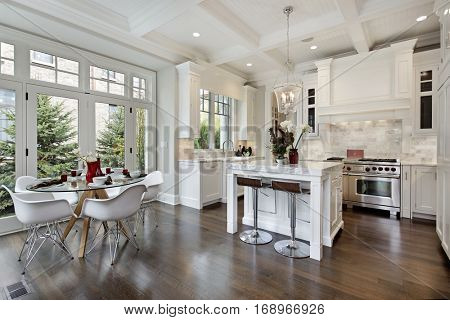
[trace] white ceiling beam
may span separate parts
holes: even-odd
[[[351,39],[353,43],[354,47],[358,53],[368,52],[372,44],[369,38],[364,29],[362,24],[359,20],[359,9],[356,0],[335,0],[336,4],[338,8],[345,20],[347,24],[346,26],[347,32]]]
[[[165,48],[140,37],[137,37],[117,27],[112,26],[92,17],[88,17],[83,13],[64,3],[56,0],[1,0],[7,5],[18,10],[38,14],[54,21],[75,27],[89,33],[117,43],[123,44],[132,49],[139,50],[146,53],[169,62],[177,64],[187,60],[195,59],[195,56],[186,53],[182,53]],[[51,30],[44,30],[50,34],[51,36]]]
[[[204,13],[206,18],[220,30],[234,39],[240,44],[252,50],[258,48],[259,42],[259,34],[253,30],[244,22],[240,19],[225,6],[218,1],[204,1],[197,6]]]
[[[363,22],[376,19],[381,17],[410,9],[416,7],[425,5],[430,3],[434,3],[434,0],[379,0],[377,1],[368,1],[360,8],[359,19]]]
[[[281,47],[286,45],[286,29],[281,29],[260,37],[259,45],[257,49],[242,50],[238,50],[230,48],[230,50],[223,51],[217,56],[211,57],[211,63],[216,65],[223,64],[248,57],[256,54],[277,67],[283,66],[283,62],[270,55],[267,51]],[[345,25],[341,14],[337,13],[332,13],[291,26],[290,39],[291,43],[305,39],[315,35],[319,33],[334,30]]]
[[[157,2],[151,1],[138,12],[129,18],[129,22],[131,33],[137,36],[142,36],[155,30],[173,20],[184,13],[193,8],[204,0],[166,0]]]

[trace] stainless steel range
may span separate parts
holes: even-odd
[[[401,168],[400,161],[396,159],[380,159],[364,158],[356,160],[343,160],[344,185],[343,200],[347,207],[358,206],[387,210],[392,214],[399,216],[400,214],[401,194],[400,190],[401,180]]]

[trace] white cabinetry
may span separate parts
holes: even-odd
[[[205,206],[221,200],[222,194],[222,165],[221,161],[211,161],[207,162],[193,161],[179,161],[179,184],[180,204],[197,209],[201,209]]]
[[[179,120],[179,138],[191,138],[198,137],[199,133],[200,113],[200,101],[199,97],[200,85],[200,76],[201,66],[191,62],[187,62],[176,66],[178,72],[179,112],[178,116]]]
[[[242,100],[238,106],[236,112],[237,118],[236,122],[239,128],[238,140],[255,141],[255,137],[254,122],[254,112],[256,100],[256,89],[250,86],[243,86]]]
[[[402,166],[401,197],[401,214],[402,218],[406,218],[410,219],[411,217],[411,166],[407,165],[403,165],[405,166]]]
[[[201,176],[201,183],[202,205],[210,204],[211,203],[220,200],[222,196],[222,162],[215,161],[213,162],[203,162],[200,164],[201,168],[200,170]]]
[[[413,205],[412,210],[413,214],[416,213],[431,215],[436,215],[436,193],[437,181],[436,168],[431,166],[412,166],[412,203]]]

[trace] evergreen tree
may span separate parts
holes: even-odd
[[[68,171],[77,166],[77,155],[75,151],[78,147],[78,142],[70,142],[75,140],[77,136],[77,131],[72,125],[74,118],[71,112],[64,109],[63,102],[52,102],[51,96],[43,95],[37,95],[37,151],[38,177],[53,177],[58,176],[64,171]],[[10,138],[4,141],[0,141],[0,182],[12,188],[15,183],[15,147],[16,125],[14,109],[5,109],[0,112],[10,125],[2,130]],[[0,215],[7,213],[12,211],[12,201],[6,191],[0,190]]]
[[[136,119],[137,123],[137,134],[136,139],[137,149],[136,153],[137,159],[137,169],[142,170],[146,169],[145,168],[145,144],[146,138],[145,140],[146,130],[146,110],[142,109],[143,108],[138,108],[137,111]]]
[[[123,107],[116,107],[116,110],[110,113],[109,119],[104,119],[105,123],[105,129],[101,130],[97,139],[97,151],[101,159],[103,167],[104,166],[122,168],[124,167],[124,155],[125,150],[124,146],[125,138],[125,113]]]

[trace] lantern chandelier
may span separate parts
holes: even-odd
[[[301,100],[302,85],[300,82],[296,82],[294,78],[294,66],[290,58],[289,19],[290,14],[294,11],[292,6],[288,6],[283,9],[283,13],[287,16],[287,59],[285,63],[285,73],[286,71],[285,79],[281,83],[275,84],[273,90],[276,96],[277,104],[278,108],[278,112],[286,114],[286,115],[292,112],[297,112],[296,108]]]

